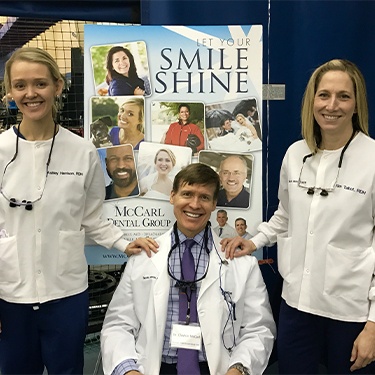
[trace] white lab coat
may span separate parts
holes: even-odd
[[[255,257],[244,257],[232,261],[228,260],[229,264],[220,266],[223,258],[218,237],[214,235],[215,246],[219,250],[212,249],[207,277],[202,281],[197,303],[198,314],[210,372],[216,375],[225,374],[230,365],[239,362],[249,369],[253,375],[261,375],[267,365],[274,341],[275,326],[270,309],[267,292]],[[127,359],[136,359],[142,373],[148,375],[159,374],[163,345],[170,284],[170,278],[167,272],[168,254],[171,247],[171,230],[158,238],[159,250],[150,260],[145,253],[131,257],[126,267],[124,275],[114,295],[107,312],[101,336],[104,374],[110,374],[117,365]],[[222,333],[228,317],[228,309],[219,288],[220,279],[224,290],[232,293],[232,299],[236,304],[236,320],[234,326],[237,345],[230,356],[222,343]],[[231,344],[233,339],[231,323],[225,327],[224,337],[227,343]]]
[[[288,150],[284,158],[280,175],[279,198],[279,207],[269,222],[260,224],[258,228],[259,232],[252,240],[258,248],[278,242],[278,267],[284,281],[282,296],[289,305],[300,310],[321,316],[343,321],[362,322],[369,320],[375,321],[375,295],[374,278],[375,258],[374,235],[375,211],[375,141],[360,132],[351,142],[344,155],[335,190],[325,197],[320,196],[320,190],[311,195],[307,195],[307,190],[298,186],[298,181],[301,170],[303,157],[311,152],[304,141],[295,142]],[[332,187],[337,175],[339,160],[342,149],[319,151],[316,155],[306,160],[301,179],[307,186]]]
[[[84,252],[85,234],[98,243],[108,248],[115,246],[123,252],[128,242],[122,239],[123,232],[102,217],[102,204],[105,193],[104,177],[96,150],[92,143],[60,127],[55,139],[47,181],[46,180],[46,164],[52,140],[42,141],[29,141],[19,138],[19,149],[17,158],[9,166],[2,180],[4,193],[19,200],[36,200],[44,189],[42,198],[34,204],[32,210],[28,211],[23,207],[11,208],[5,198],[0,194],[0,230],[4,229],[9,237],[0,238],[0,298],[13,303],[40,303],[77,294],[88,288],[87,265]],[[16,136],[12,128],[0,135],[0,174],[15,153]]]

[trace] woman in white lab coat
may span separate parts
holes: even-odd
[[[0,373],[5,374],[42,374],[45,366],[50,374],[83,374],[83,347],[88,317],[87,266],[84,253],[85,234],[101,245],[131,253],[138,246],[123,239],[123,232],[101,216],[104,197],[104,178],[96,150],[92,144],[58,125],[55,121],[57,110],[57,99],[62,92],[64,81],[56,63],[47,52],[36,48],[21,48],[14,53],[6,64],[4,80],[7,92],[11,94],[23,116],[20,124],[3,133],[0,138],[0,271]],[[136,242],[140,246],[151,244],[150,240],[143,239]]]
[[[279,197],[279,207],[270,220],[259,225],[257,234],[250,241],[238,237],[227,246],[227,255],[234,256],[235,246],[242,246],[236,256],[251,252],[260,247],[278,243],[278,267],[283,280],[282,300],[279,321],[278,342],[279,374],[316,374],[321,360],[327,365],[328,373],[345,374],[354,373],[374,373],[375,345],[375,290],[374,279],[375,257],[374,239],[375,195],[375,143],[368,135],[368,112],[364,79],[358,68],[350,61],[337,59],[328,62],[317,68],[311,76],[304,95],[301,114],[303,139],[290,146],[283,160],[280,176]]]

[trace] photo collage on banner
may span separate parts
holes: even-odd
[[[97,148],[105,180],[104,216],[124,231],[124,238],[132,240],[138,237],[158,237],[174,224],[173,208],[168,200],[174,176],[189,163],[206,163],[218,173],[221,183],[217,206],[210,221],[218,236],[230,235],[252,236],[262,219],[262,37],[262,25],[230,26],[133,26],[85,25],[84,81],[85,93],[85,137],[89,138]],[[116,250],[110,252],[92,244],[88,244],[87,256],[90,264],[109,264],[123,261]],[[254,255],[259,259],[264,258],[258,250]]]

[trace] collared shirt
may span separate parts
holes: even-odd
[[[176,281],[171,278],[165,330],[162,354],[162,362],[169,363],[177,363],[177,348],[170,348],[170,339],[172,324],[179,321],[179,289],[175,286]],[[191,249],[197,270],[196,279],[200,279],[204,275],[209,264],[209,255],[207,252],[211,251],[213,244],[212,235],[210,229],[208,239],[207,248],[205,248],[204,241],[204,229],[194,237],[195,243]],[[179,242],[183,246],[178,246],[172,253],[169,259],[169,266],[172,274],[177,280],[181,279],[181,261],[184,248],[183,242],[188,238],[177,229]],[[134,370],[138,371],[138,366],[134,359],[128,359],[116,366],[111,375],[122,375],[128,371]],[[203,343],[202,350],[199,354],[199,361],[207,361]],[[176,243],[173,231],[171,234],[171,248]],[[197,297],[199,293],[201,282],[197,282]]]
[[[107,200],[108,199],[120,198],[116,193],[115,191],[113,182],[111,182],[110,185],[106,186],[106,195],[105,199]],[[133,191],[127,196],[134,196],[139,195],[139,191],[138,184],[134,187]]]
[[[162,362],[169,363],[177,363],[177,349],[169,347],[172,324],[179,321],[179,289],[175,286],[176,282],[175,280],[171,279],[171,283],[168,304],[167,316],[162,355]],[[204,244],[204,229],[194,237],[195,243],[191,249],[197,269],[197,273],[196,278],[199,279],[204,275],[208,264],[209,255],[206,250]],[[179,242],[182,246],[177,247],[172,253],[169,261],[169,265],[173,276],[177,279],[181,279],[181,261],[184,248],[183,242],[188,238],[178,230]],[[209,230],[208,251],[212,250],[212,236]],[[199,355],[199,361],[206,361],[204,350]],[[201,284],[201,282],[197,282],[197,295],[198,297]],[[172,232],[172,248],[175,243],[175,239]]]
[[[238,236],[235,230],[235,229],[228,224],[226,223],[223,227],[217,226],[212,230],[221,238],[230,238]],[[220,234],[220,229],[222,229],[221,233]]]
[[[228,200],[226,195],[226,191],[223,189],[219,190],[218,197],[217,206],[232,207],[238,207],[245,208],[249,207],[249,203],[250,195],[248,191],[243,187],[240,193],[235,197],[229,201]]]

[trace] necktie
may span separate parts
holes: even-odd
[[[221,237],[223,230],[224,229],[220,227],[219,230],[219,237]]]
[[[196,350],[178,348],[177,375],[200,375],[199,360],[199,352]],[[188,305],[188,300],[187,295],[191,297],[190,304],[190,322],[197,322],[197,305],[196,307],[197,298],[195,290],[191,291],[189,286],[184,294],[180,289],[179,302],[179,320],[185,322],[187,317]],[[195,277],[195,267],[194,260],[191,249],[195,242],[193,239],[188,239],[184,241],[185,249],[183,254],[181,267],[183,276],[185,281],[194,281]]]

